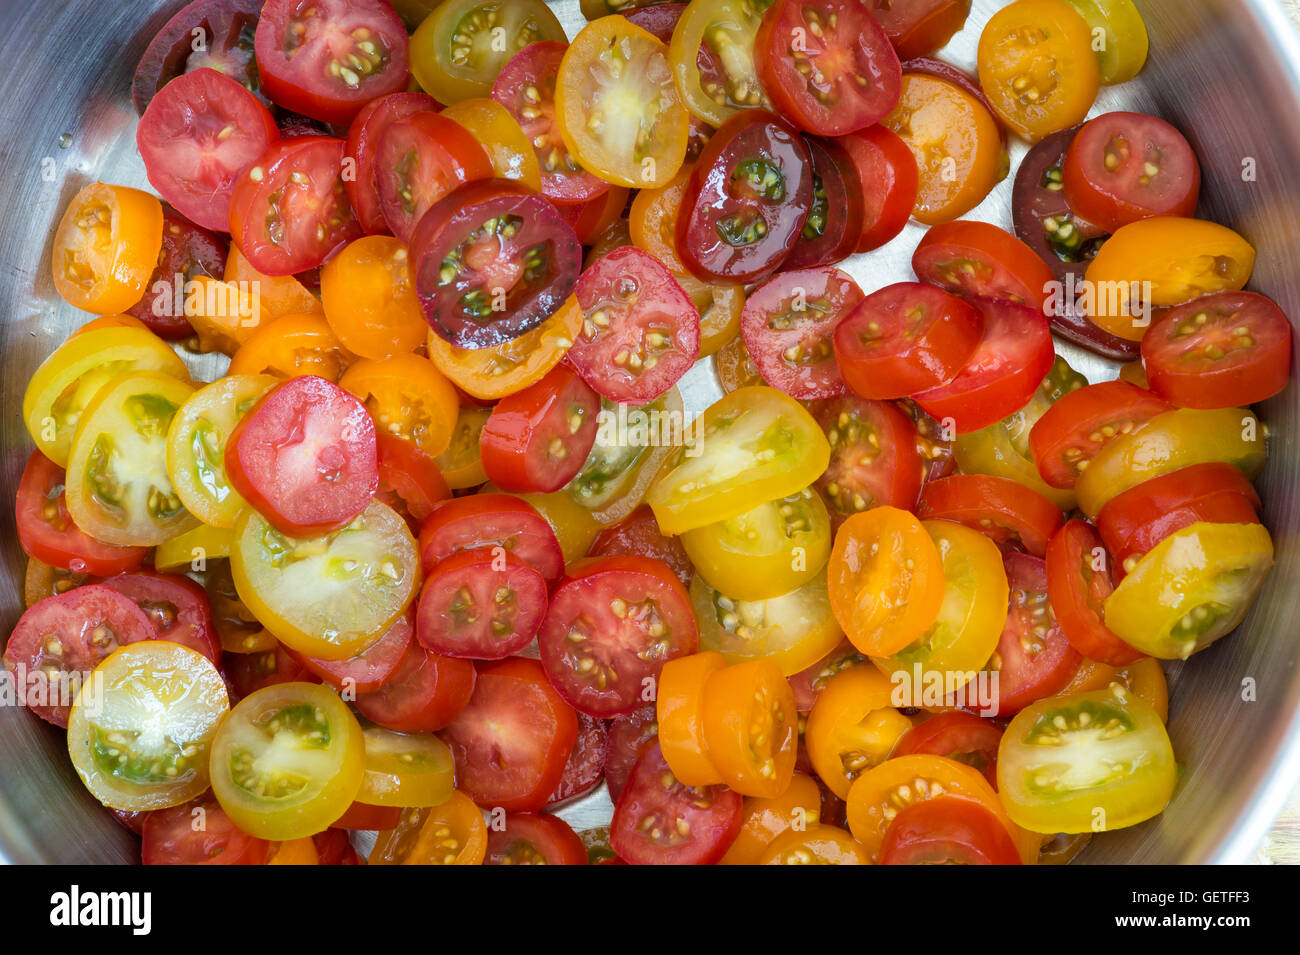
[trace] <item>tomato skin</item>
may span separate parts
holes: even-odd
[[[880,865],[952,864],[995,865],[1021,865],[1021,859],[1016,846],[1006,829],[993,813],[975,801],[958,796],[941,796],[905,807],[889,825],[880,848]]]
[[[262,9],[255,36],[255,49],[261,84],[272,100],[288,109],[328,123],[348,123],[366,102],[405,88],[409,78],[409,57],[405,27],[390,4],[376,0],[318,3],[305,10],[293,0],[269,0]],[[356,44],[357,54],[335,54],[335,42],[345,36],[352,40],[360,29],[367,29],[364,41],[370,48]],[[316,16],[323,16],[327,22],[317,25]],[[356,67],[357,72],[344,72],[348,66]],[[353,59],[366,62],[362,68]]]
[[[379,488],[374,424],[362,404],[332,383],[311,375],[290,380],[268,393],[231,433],[226,450],[226,471],[235,489],[280,531],[293,536],[310,536],[344,527],[363,511]],[[285,449],[312,441],[314,474],[303,481],[284,472],[291,466]],[[322,471],[332,472],[333,480],[320,477]]]
[[[144,865],[260,865],[265,862],[270,845],[267,841],[245,833],[232,822],[210,791],[182,805],[147,813],[141,826],[142,846],[142,861]],[[205,826],[195,829],[196,811],[201,808]]]
[[[1261,402],[1281,392],[1290,380],[1292,331],[1288,320],[1276,304],[1266,297],[1252,292],[1222,292],[1201,297],[1169,310],[1154,320],[1141,341],[1143,364],[1152,390],[1179,407],[1202,408],[1237,407]]]
[[[432,97],[420,92],[397,92],[371,100],[360,109],[349,125],[344,155],[356,162],[356,175],[343,181],[356,216],[364,231],[370,235],[390,234],[390,229],[384,217],[376,184],[376,156],[379,143],[385,130],[394,123],[416,112],[439,110],[440,104]]]
[[[1053,282],[1053,273],[1031,248],[1014,236],[994,225],[976,221],[954,221],[931,227],[911,258],[913,269],[920,280],[934,284],[963,297],[1000,299],[1042,310],[1046,303],[1049,285]]]
[[[393,435],[378,433],[376,443],[379,484],[376,496],[405,517],[413,532],[418,534],[420,523],[429,516],[437,503],[451,497],[451,491],[441,473],[435,458],[411,442]]]
[[[398,732],[424,733],[438,731],[449,725],[469,703],[476,681],[476,672],[472,661],[441,656],[412,641],[400,663],[390,677],[374,691],[358,694],[354,705],[361,715],[375,723]]]
[[[1085,658],[1118,667],[1127,666],[1145,655],[1126,643],[1105,625],[1103,604],[1114,590],[1114,564],[1102,546],[1102,540],[1095,529],[1085,521],[1071,520],[1050,540],[1046,553],[1047,591],[1051,607],[1064,635],[1074,649]]]
[[[151,184],[167,202],[203,228],[223,231],[228,228],[230,198],[237,182],[280,136],[272,115],[255,96],[236,81],[208,68],[184,74],[169,83],[152,99],[137,128],[136,141]]]
[[[765,11],[754,45],[760,80],[778,114],[788,117],[807,132],[827,136],[843,135],[874,124],[891,112],[898,100],[901,75],[898,57],[884,29],[859,3],[824,0],[815,7],[801,0],[777,0]],[[799,27],[806,31],[804,44],[794,45],[790,38]],[[816,31],[809,29],[809,15],[819,16]]]
[[[485,865],[584,865],[588,864],[587,851],[581,840],[569,825],[558,817],[543,813],[507,813],[503,829],[492,828],[489,832]]]
[[[1050,540],[1063,524],[1061,512],[1057,506],[1032,490],[1012,480],[988,475],[958,474],[928,482],[925,486],[917,513],[924,518],[956,521],[986,534],[1001,546],[1019,545],[1035,556],[1042,557]]]
[[[892,756],[927,754],[940,756],[969,765],[983,773],[991,785],[996,787],[996,768],[998,745],[1003,733],[1002,727],[992,721],[961,710],[954,710],[938,714],[915,726],[901,737],[893,751]]]
[[[414,636],[413,616],[409,611],[391,625],[381,638],[356,657],[345,660],[328,660],[308,656],[295,651],[287,651],[303,668],[336,689],[353,691],[358,694],[374,692],[389,682],[405,660]]]
[[[658,728],[656,702],[645,705],[626,716],[609,721],[608,749],[604,769],[607,787],[612,800],[617,803],[638,759],[657,740]]]
[[[976,352],[984,329],[984,316],[974,306],[938,288],[918,283],[898,283],[868,295],[834,330],[835,355],[848,388],[866,399],[886,399],[910,397],[953,381]]]
[[[856,172],[857,183],[864,198],[862,231],[856,240],[855,251],[866,252],[881,247],[897,236],[907,224],[917,201],[919,185],[919,172],[916,160],[906,142],[885,125],[874,125],[839,138],[835,141],[846,151]]]
[[[534,660],[516,657],[480,666],[474,692],[466,708],[441,732],[442,739],[451,747],[458,771],[458,786],[481,806],[516,811],[534,811],[542,808],[561,779],[578,731],[576,714],[549,683],[541,664]]]
[[[607,722],[579,713],[577,739],[567,761],[561,780],[548,798],[546,808],[554,809],[567,805],[587,795],[598,786],[602,778],[609,751],[609,732]]]
[[[64,471],[43,455],[40,450],[34,450],[24,469],[17,493],[16,516],[18,539],[26,554],[49,565],[77,573],[105,577],[140,567],[148,553],[148,548],[106,544],[93,539],[74,524],[65,502],[64,485],[66,478]]]
[[[422,566],[427,574],[439,562],[459,551],[477,548],[501,546],[550,580],[557,580],[564,572],[564,557],[554,531],[534,507],[522,499],[505,494],[478,494],[440,502],[421,528],[419,539]]]
[[[601,531],[587,553],[592,557],[620,555],[643,555],[659,560],[670,567],[684,586],[688,586],[694,574],[694,568],[678,537],[668,537],[662,534],[650,506],[642,504],[620,522]]]
[[[222,655],[222,647],[217,637],[206,592],[190,578],[181,575],[140,571],[125,573],[106,578],[101,584],[135,601],[150,618],[156,629],[157,639],[179,644],[200,653],[219,667]]]
[[[965,24],[971,5],[969,0],[867,0],[867,6],[874,18],[881,24],[902,60],[929,55],[944,46]]]

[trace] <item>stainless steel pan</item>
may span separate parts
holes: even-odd
[[[23,557],[16,541],[11,503],[30,445],[20,415],[21,395],[32,370],[71,329],[88,318],[57,299],[49,276],[50,235],[68,199],[87,182],[99,179],[148,188],[136,149],[128,82],[147,41],[182,1],[0,0],[0,30],[8,69],[0,110],[0,404],[0,629],[6,634],[22,610]],[[1169,809],[1156,821],[1094,840],[1085,861],[1155,863],[1247,861],[1300,774],[1300,626],[1300,494],[1297,483],[1300,389],[1293,387],[1262,409],[1271,431],[1270,462],[1260,482],[1279,560],[1257,606],[1236,634],[1169,672],[1173,691],[1170,728],[1176,751],[1188,770]],[[1300,43],[1275,0],[1137,0],[1151,33],[1151,60],[1137,82],[1105,91],[1095,111],[1129,108],[1161,114],[1188,134],[1204,165],[1203,215],[1231,225],[1256,243],[1260,254],[1252,287],[1276,298],[1292,318],[1300,318]],[[16,862],[105,863],[138,861],[136,842],[86,794],[69,765],[61,733],[18,708],[0,708],[0,857]],[[911,276],[907,262],[922,231],[914,225],[885,251],[858,258],[848,267],[868,290]],[[971,21],[942,56],[972,70],[980,27],[1000,2],[976,0]],[[696,411],[717,392],[706,365],[693,371],[683,391]],[[1009,226],[1009,184],[1005,184],[972,215]],[[608,801],[600,794],[565,813],[579,824],[608,812]],[[1113,376],[1113,369],[1067,348],[1062,351],[1094,379]],[[575,0],[552,3],[572,36],[583,22]]]

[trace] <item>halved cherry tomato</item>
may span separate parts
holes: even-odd
[[[582,841],[569,825],[558,817],[544,813],[507,813],[504,820],[504,828],[493,827],[489,833],[485,865],[588,865],[587,851]]]
[[[912,215],[928,226],[957,219],[979,205],[1005,173],[1002,139],[999,127],[983,101],[948,80],[918,72],[903,75],[899,104],[881,123],[900,137],[913,153],[918,170],[918,188]]]
[[[409,78],[408,46],[404,26],[391,5],[381,0],[319,0],[306,7],[291,0],[268,0],[261,13],[256,32],[255,45],[259,79],[268,96],[281,106],[328,123],[347,123],[366,102],[405,88]]]
[[[854,781],[865,772],[886,761],[898,740],[911,728],[911,721],[892,706],[893,683],[872,666],[851,666],[830,679],[818,697],[808,717],[804,736],[811,762],[819,777],[836,796],[846,798]]]
[[[866,399],[905,398],[953,381],[966,366],[980,345],[985,318],[979,309],[941,289],[919,283],[897,283],[870,294],[834,329],[834,351],[847,387]]]
[[[912,267],[918,278],[964,297],[1001,299],[1041,310],[1046,302],[1053,273],[1031,248],[999,227],[978,221],[948,222],[931,228],[918,246],[912,258]]]
[[[706,786],[724,783],[724,775],[710,755],[703,724],[706,687],[712,675],[727,668],[727,661],[720,653],[705,651],[667,661],[662,668],[656,691],[656,706],[659,744],[663,757],[678,780],[689,786]]]
[[[546,580],[535,570],[515,557],[494,555],[490,549],[460,551],[439,562],[429,573],[422,589],[417,620],[417,636],[424,646],[443,655],[479,659],[501,659],[519,652],[534,639],[546,611]]]
[[[883,865],[963,864],[968,865],[1020,865],[1022,860],[1016,846],[1006,828],[993,812],[975,800],[962,797],[941,795],[908,806],[900,811],[889,825],[881,844],[879,862]]]
[[[797,714],[792,691],[779,666],[769,658],[726,666],[708,676],[701,699],[700,723],[709,756],[729,788],[744,795],[766,798],[778,796],[789,787],[793,775],[798,741]],[[664,720],[660,718],[661,736],[664,730]]]
[[[828,590],[834,615],[853,645],[866,655],[887,656],[900,651],[923,636],[936,621],[944,599],[944,572],[939,552],[925,528],[911,513],[891,506],[878,506],[850,516],[836,534],[829,565]]]
[[[540,662],[523,658],[514,658],[479,666],[474,692],[466,708],[442,731],[442,738],[452,748],[460,788],[481,806],[516,811],[532,811],[542,808],[562,777],[565,763],[577,737],[577,719],[573,710],[552,687]]]
[[[995,13],[980,35],[978,62],[980,81],[997,115],[1012,129],[1033,143],[1053,132],[1076,125],[1084,119],[1099,91],[1100,75],[1089,26],[1066,0],[1018,0]]]
[[[147,554],[147,548],[105,544],[89,536],[74,523],[65,501],[65,472],[36,449],[26,463],[17,493],[16,518],[18,539],[24,551],[32,557],[49,565],[76,573],[108,576],[139,567]]]
[[[1162,119],[1144,114],[1112,111],[1088,122],[1075,135],[1062,166],[1064,193],[1071,207],[1086,220],[1111,233],[1132,222],[1156,216],[1193,216],[1199,196],[1201,173],[1194,151],[1180,132]]]
[[[448,449],[437,458],[437,466],[449,487],[454,490],[469,489],[487,482],[487,477],[482,465],[479,443],[479,436],[491,412],[490,408],[461,407]]]
[[[348,831],[367,830],[384,833],[397,827],[402,820],[403,808],[394,806],[371,806],[355,801],[344,814],[332,824],[332,830],[344,830]]]
[[[1290,378],[1292,333],[1288,319],[1271,299],[1252,292],[1220,292],[1197,298],[1156,318],[1142,340],[1143,362],[1152,390],[1180,407],[1211,408],[1252,405],[1284,390]]]
[[[481,548],[502,548],[536,570],[551,582],[558,579],[564,571],[564,558],[554,531],[533,506],[520,498],[505,494],[493,493],[453,499],[439,503],[421,529],[419,540],[421,563],[426,573],[431,571],[437,563],[460,551]]]
[[[321,293],[327,321],[342,346],[363,358],[380,360],[413,351],[425,340],[428,330],[411,281],[407,248],[396,239],[386,236],[366,236],[351,243],[329,260],[321,270]]]
[[[771,106],[758,75],[755,46],[765,6],[743,0],[705,0],[686,7],[674,29],[669,49],[669,58],[676,87],[688,109],[701,120],[715,127],[720,126],[743,110],[757,108],[769,110]]]
[[[659,529],[652,510],[647,506],[641,505],[620,522],[601,531],[589,551],[589,556],[596,557],[620,555],[640,555],[652,557],[663,562],[671,568],[684,585],[689,585],[694,570],[690,559],[678,538],[664,536]]]
[[[657,743],[651,743],[638,759],[616,805],[611,825],[611,844],[618,857],[631,864],[712,864],[723,856],[739,832],[743,805],[742,796],[723,786],[689,787],[677,780],[665,761]]]
[[[180,76],[157,92],[144,112],[136,133],[136,142],[151,184],[167,202],[203,228],[224,231],[229,227],[229,203],[237,180],[280,138],[274,120],[264,105],[237,81],[206,67]]]
[[[821,824],[814,824],[802,830],[790,830],[777,837],[765,850],[757,863],[762,865],[870,865],[866,850],[848,833],[836,826]]]
[[[867,6],[874,18],[881,24],[900,57],[905,60],[930,54],[942,48],[965,23],[970,10],[970,0],[867,0]]]
[[[860,189],[864,203],[862,229],[855,242],[856,252],[867,252],[884,245],[898,235],[906,225],[918,200],[919,176],[917,161],[907,142],[885,125],[874,125],[839,138],[835,142],[845,150],[856,173],[849,181]]]
[[[267,841],[247,834],[235,825],[209,791],[182,805],[147,813],[141,827],[143,865],[263,865],[270,847]],[[196,827],[195,822],[201,818],[204,824]]]
[[[1084,657],[1113,666],[1125,666],[1142,657],[1142,653],[1127,644],[1106,626],[1103,617],[1104,602],[1114,590],[1115,568],[1096,531],[1085,521],[1071,520],[1050,540],[1046,553],[1047,591],[1052,612],[1069,644]]]
[[[771,798],[750,797],[744,800],[742,821],[739,834],[719,863],[723,865],[756,865],[770,844],[788,831],[805,832],[818,823],[820,816],[820,791],[813,777],[800,772],[795,772],[790,785],[781,795]]]
[[[1042,557],[1050,540],[1063,523],[1059,508],[1041,495],[1013,480],[987,475],[958,474],[928,482],[925,486],[917,513],[928,519],[956,521],[987,535],[1001,547],[1018,545],[1035,556]]]
[[[594,559],[573,567],[555,590],[538,638],[540,654],[548,677],[563,697],[585,713],[603,718],[629,714],[642,703],[647,681],[654,683],[665,661],[696,652],[699,636],[686,590],[667,566],[651,558],[615,556]]]
[[[785,269],[804,269],[836,263],[854,252],[867,226],[865,203],[857,166],[849,152],[840,142],[812,137],[804,137],[812,161],[813,183],[811,206],[798,240],[782,264]]]
[[[192,338],[195,332],[187,317],[190,304],[198,299],[187,291],[187,284],[200,277],[214,279],[223,274],[229,247],[228,240],[196,224],[168,205],[163,207],[162,246],[157,264],[142,298],[122,317],[133,316],[161,337],[171,340]],[[224,222],[219,228],[224,231],[228,225]]]
[[[451,497],[451,491],[441,473],[435,459],[411,442],[389,434],[378,434],[376,440],[379,483],[376,497],[404,516],[414,533],[418,533],[420,524],[429,516],[438,502]]]
[[[753,47],[760,79],[776,110],[810,133],[827,136],[843,135],[876,123],[893,110],[898,101],[901,78],[898,58],[883,27],[862,4],[848,0],[776,0],[765,13]]]
[[[365,751],[364,775],[358,799],[370,805],[406,807],[437,806],[447,801],[454,793],[454,770],[452,752],[443,741],[432,735],[410,735],[372,726],[363,728]]]
[[[359,713],[370,721],[399,732],[426,733],[437,731],[449,725],[468,704],[476,682],[476,672],[472,661],[441,656],[412,641],[397,668],[377,690],[358,694],[355,705]]]
[[[783,272],[748,295],[741,318],[741,330],[754,363],[767,383],[801,400],[825,398],[844,393],[844,385],[834,353],[832,341],[835,328],[864,298],[863,292],[850,275],[830,266]]]
[[[1104,690],[1043,700],[1022,711],[1010,722],[999,748],[998,772],[999,794],[1009,816],[1021,827],[1041,833],[1110,831],[1134,825],[1162,812],[1172,795],[1178,773],[1169,737],[1157,713],[1137,696],[1117,685]]]
[[[399,354],[383,360],[362,359],[350,366],[339,381],[340,387],[362,401],[374,422],[376,430],[411,442],[429,456],[436,456],[447,449],[458,414],[458,399],[451,384],[428,359],[412,354]]]
[[[485,857],[488,838],[486,824],[478,807],[463,791],[455,790],[447,801],[435,807],[406,809],[396,827],[380,835],[368,860],[370,865],[481,865]]]
[[[397,92],[372,100],[362,107],[349,126],[344,155],[355,163],[355,175],[344,178],[344,185],[358,220],[365,232],[371,235],[388,234],[390,230],[383,213],[377,185],[379,171],[376,167],[378,147],[384,133],[391,125],[417,112],[432,112],[440,109],[440,104],[432,97],[420,92]]]
[[[708,281],[753,283],[776,269],[798,241],[812,204],[813,172],[810,154],[798,132],[786,120],[765,111],[746,110],[728,121],[711,138],[691,172],[676,221],[676,246],[688,269]]]
[[[591,200],[577,204],[557,204],[557,208],[566,221],[573,227],[580,241],[586,246],[591,246],[612,227],[619,223],[625,223],[622,217],[630,196],[630,191],[622,187],[611,187],[607,192]]]
[[[29,608],[39,601],[48,597],[60,595],[84,584],[98,582],[98,578],[85,574],[70,571],[48,565],[35,558],[29,558],[24,577],[24,607]]]
[[[327,660],[291,651],[287,651],[303,668],[334,688],[354,694],[370,693],[385,685],[393,678],[406,656],[414,637],[413,613],[408,612],[397,619],[376,642],[354,657],[342,660]]]
[[[1163,723],[1168,721],[1168,687],[1166,678],[1159,662],[1151,657],[1143,657],[1132,664],[1119,669],[1105,664],[1085,659],[1079,669],[1060,695],[1069,696],[1105,688],[1113,684],[1128,690],[1151,706]]]
[[[894,749],[892,756],[927,754],[939,756],[971,766],[982,773],[991,785],[996,786],[996,768],[998,748],[1003,731],[999,724],[961,710],[954,710],[938,714],[915,726],[901,737]]]
[[[494,99],[485,96],[462,100],[443,109],[441,115],[456,122],[470,132],[486,151],[497,178],[516,181],[535,191],[541,191],[541,168],[530,137],[526,135],[515,117]]]
[[[724,395],[743,388],[765,384],[746,347],[742,336],[738,335],[713,354],[713,367]]]
[[[154,625],[158,639],[181,645],[202,654],[215,664],[220,665],[222,649],[216,633],[207,595],[202,588],[188,577],[140,570],[116,575],[105,579],[102,585],[123,594],[137,603]]]
[[[957,434],[980,430],[1004,418],[1027,404],[1052,367],[1055,353],[1049,326],[1041,311],[1010,302],[981,299],[975,303],[984,318],[984,336],[966,365],[950,383],[914,396],[917,404],[938,421],[951,421]]]
[[[810,712],[829,680],[850,667],[866,662],[866,656],[861,653],[845,638],[839,642],[833,649],[817,662],[788,678],[795,696],[797,710],[804,714]]]
[[[51,270],[57,294],[74,307],[101,315],[125,312],[142,298],[162,247],[163,216],[161,203],[154,197],[138,190],[96,182],[84,187],[70,201],[55,232],[51,254]]]
[[[348,393],[322,378],[306,376],[289,380],[265,395],[231,432],[226,444],[225,467],[231,484],[257,511],[283,533],[305,537],[343,528],[364,510],[378,487],[374,426],[364,406]]]
[[[321,313],[311,314],[290,314],[260,325],[239,347],[232,359],[228,373],[236,375],[254,375],[273,374],[287,379],[311,374],[335,383],[355,358],[340,344]]]
[[[578,718],[578,736],[570,753],[561,779],[548,798],[546,807],[553,809],[572,803],[593,791],[601,782],[609,747],[607,722],[579,713]]]
[[[223,668],[233,692],[232,696],[237,700],[267,687],[288,683],[304,682],[309,683],[318,682],[281,643],[271,638],[271,647],[265,650],[239,651],[224,659]]]
[[[564,41],[564,29],[548,6],[539,0],[454,0],[439,5],[423,19],[411,38],[411,68],[420,86],[443,102],[451,104],[468,98],[488,95],[493,82],[510,59],[530,44],[541,41]]]

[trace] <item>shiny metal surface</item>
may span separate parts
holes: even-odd
[[[49,275],[50,236],[68,199],[95,178],[148,188],[134,145],[135,116],[129,101],[129,76],[150,37],[182,0],[46,0],[0,0],[0,26],[8,67],[0,118],[0,354],[5,364],[0,396],[0,633],[7,633],[21,612],[24,560],[15,537],[11,501],[31,446],[20,417],[21,394],[32,370],[72,328],[88,319],[56,298]],[[1151,823],[1094,840],[1085,862],[1246,862],[1300,774],[1300,673],[1294,624],[1300,617],[1300,497],[1298,491],[1300,391],[1294,386],[1262,409],[1271,431],[1269,464],[1261,480],[1268,524],[1276,537],[1278,564],[1257,606],[1237,633],[1185,665],[1171,666],[1171,735],[1187,771],[1169,811]],[[1295,320],[1300,317],[1300,178],[1300,47],[1276,0],[1137,0],[1151,32],[1151,61],[1137,81],[1104,92],[1093,112],[1128,107],[1163,115],[1189,135],[1201,158],[1205,179],[1201,215],[1229,224],[1254,241],[1260,253],[1252,287],[1274,297]],[[67,759],[62,733],[18,708],[0,709],[0,857],[16,862],[105,863],[138,861],[135,842],[84,792]],[[886,250],[857,258],[847,267],[868,291],[911,276],[908,261],[923,229],[914,225]],[[980,27],[1000,1],[976,0],[971,20],[942,56],[972,70]],[[690,410],[699,411],[718,393],[706,363],[691,372],[683,388]],[[610,805],[602,793],[563,813],[579,826],[606,819]],[[1010,227],[1008,182],[972,215]],[[1095,381],[1115,374],[1106,364],[1062,346],[1067,357]],[[576,0],[551,3],[572,35],[583,23]]]

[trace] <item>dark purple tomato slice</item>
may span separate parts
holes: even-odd
[[[603,777],[609,742],[607,722],[578,712],[578,736],[565,767],[564,775],[547,802],[547,808],[557,808],[581,798],[595,788]]]
[[[805,143],[812,159],[813,183],[811,206],[798,240],[781,265],[784,270],[808,268],[836,263],[853,253],[864,230],[865,202],[853,158],[839,142],[806,136]]]
[[[228,251],[228,243],[225,238],[194,223],[168,205],[163,205],[163,238],[158,264],[146,287],[143,298],[126,313],[142,320],[156,335],[171,340],[186,338],[194,333],[184,314],[185,285],[199,275],[222,279]]]
[[[657,706],[652,702],[622,717],[608,721],[608,748],[604,769],[606,784],[612,801],[617,802],[637,761],[643,752],[656,742],[658,731]]]

